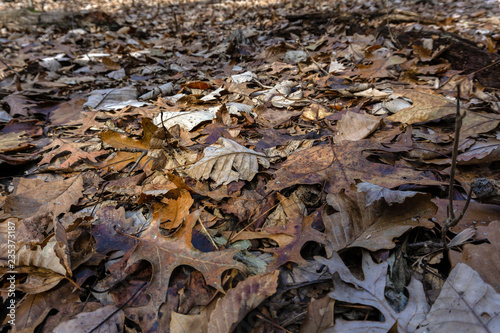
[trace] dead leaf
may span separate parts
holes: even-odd
[[[398,313],[389,304],[386,299],[384,294],[386,282],[387,262],[376,264],[367,251],[363,251],[362,267],[364,276],[364,280],[360,280],[353,275],[346,266],[338,254],[335,251],[330,259],[326,259],[322,257],[315,257],[316,260],[327,266],[333,277],[335,289],[328,295],[337,301],[347,302],[353,304],[360,304],[374,307],[381,312],[385,320],[379,321],[350,321],[343,319],[337,319],[334,326],[324,332],[352,332],[356,331],[361,332],[375,332],[386,333],[395,325],[398,332],[415,332],[416,327],[423,319],[429,310],[422,284],[417,280],[412,278],[410,283],[407,287],[409,294],[409,299],[405,309]]]
[[[477,272],[484,281],[490,284],[498,293],[500,290],[500,282],[498,278],[500,275],[500,221],[495,221],[487,225],[481,225],[477,227],[476,238],[479,239],[487,239],[490,243],[472,244],[463,244],[463,251],[450,251],[450,258],[453,268],[459,263],[466,264]]]
[[[330,207],[325,208],[322,215],[327,235],[335,251],[338,251],[347,247],[362,247],[374,251],[382,249],[390,249],[394,247],[393,239],[400,236],[411,228],[420,227],[431,228],[435,225],[427,220],[436,213],[437,208],[430,200],[430,196],[407,198],[403,203],[390,206],[383,201],[379,201],[369,206],[367,204],[365,194],[352,192],[350,196],[342,190],[338,195],[330,194],[326,197]]]
[[[4,206],[4,210],[12,215],[15,215],[22,218],[26,218],[31,216],[42,215],[48,213],[53,213],[56,217],[70,210],[72,205],[77,204],[82,195],[83,189],[83,180],[81,175],[63,180],[46,182],[40,179],[34,179],[18,178],[14,180],[15,190],[8,196]]]
[[[119,309],[112,305],[108,305],[91,312],[84,312],[80,313],[73,319],[62,322],[54,329],[53,333],[64,333],[68,332],[81,333],[93,332],[100,333],[123,333],[125,316],[122,310]]]
[[[151,297],[149,304],[133,309],[135,312],[143,310],[148,312],[151,317],[150,325],[157,320],[158,311],[166,296],[172,271],[177,267],[183,265],[190,266],[200,271],[203,275],[207,284],[217,289],[222,289],[220,277],[225,270],[235,269],[245,272],[245,267],[232,258],[240,250],[234,249],[212,252],[202,252],[194,248],[191,242],[192,229],[198,219],[200,211],[185,216],[184,223],[174,235],[169,237],[163,236],[160,231],[159,221],[153,221],[141,235],[139,243],[133,249],[129,258],[125,257],[127,267],[123,270],[114,272],[115,278],[109,281],[113,284],[127,276],[127,268],[132,267],[135,263],[141,260],[149,261],[153,268],[153,275],[146,291]]]
[[[389,188],[393,188],[406,183],[412,183],[426,185],[437,185],[441,183],[423,172],[403,168],[399,168],[385,164],[371,162],[367,160],[363,151],[377,150],[378,144],[370,140],[363,140],[359,141],[346,141],[333,146],[327,145],[316,146],[291,154],[275,173],[275,180],[267,183],[267,190],[280,190],[298,184],[322,184],[327,182],[326,187],[328,193],[337,193],[343,188],[349,188],[350,184],[356,179]]]
[[[177,229],[183,222],[185,216],[189,214],[189,210],[194,201],[189,192],[184,189],[171,189],[161,201],[161,203],[156,203],[152,206],[154,210],[153,215],[153,219],[158,222],[161,228],[166,230]]]
[[[349,111],[342,116],[342,118],[337,124],[338,133],[335,138],[335,142],[340,142],[346,140],[353,141],[357,141],[365,138],[375,131],[380,124],[382,118],[370,115],[357,113]]]
[[[204,149],[204,157],[189,168],[186,172],[190,177],[197,179],[206,179],[210,178],[215,181],[215,186],[226,185],[233,181],[241,179],[249,181],[253,179],[258,170],[258,166],[260,163],[263,167],[268,168],[270,164],[265,154],[256,152],[238,144],[231,140],[224,138],[220,138],[216,143]]]
[[[421,333],[432,331],[461,332],[496,332],[500,330],[500,318],[498,315],[500,311],[500,295],[489,285],[484,282],[476,271],[465,264],[459,263],[455,267],[450,274],[445,283],[438,298],[433,305],[426,317],[416,332]]]
[[[259,305],[265,299],[275,293],[278,285],[277,283],[279,272],[275,271],[274,273],[261,276],[252,276],[239,283],[235,288],[229,290],[224,298],[220,299],[210,316],[207,333],[220,333],[224,332],[229,333],[234,331],[238,324],[248,313]]]
[[[429,91],[414,89],[412,90],[397,90],[396,93],[402,97],[411,99],[413,103],[410,107],[401,110],[387,118],[388,120],[408,124],[420,123],[439,119],[456,113],[456,103],[446,98]],[[462,112],[466,112],[465,108]]]

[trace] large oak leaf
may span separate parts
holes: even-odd
[[[374,251],[382,249],[390,249],[394,247],[393,239],[401,235],[409,229],[420,226],[431,228],[434,224],[426,219],[432,217],[437,211],[436,205],[432,203],[429,196],[418,196],[406,198],[403,203],[390,206],[382,199],[368,206],[365,193],[353,193],[349,195],[342,191],[336,195],[331,194],[327,195],[327,201],[330,206],[323,211],[323,221],[327,235],[334,249],[338,251],[347,247],[362,247]]]
[[[126,277],[128,268],[133,267],[135,263],[141,260],[145,260],[151,263],[153,270],[152,278],[146,291],[151,297],[150,303],[146,306],[128,309],[127,315],[148,313],[149,318],[142,328],[147,331],[153,327],[158,319],[158,311],[161,305],[165,302],[170,278],[173,270],[182,265],[190,266],[201,272],[205,278],[206,284],[221,290],[221,275],[227,270],[235,269],[246,272],[245,266],[232,258],[240,250],[234,249],[212,252],[202,252],[193,247],[191,241],[193,225],[198,221],[201,210],[185,216],[184,224],[173,236],[167,237],[160,232],[159,225],[160,220],[153,220],[148,229],[143,232],[138,243],[128,259],[126,268],[122,271],[114,272],[115,281]]]
[[[409,298],[405,308],[400,313],[393,309],[385,297],[386,274],[388,265],[386,261],[377,265],[367,251],[363,251],[362,265],[364,280],[360,280],[353,275],[335,251],[329,260],[322,257],[314,257],[317,261],[327,266],[333,277],[335,288],[329,295],[332,299],[353,304],[369,305],[376,308],[383,314],[382,321],[356,320],[350,321],[343,319],[337,319],[334,326],[323,332],[389,332],[394,325],[398,332],[414,332],[417,326],[424,318],[429,308],[421,282],[413,278],[407,287]]]

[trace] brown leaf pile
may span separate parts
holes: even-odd
[[[23,1],[0,3],[0,270],[1,332],[316,332],[399,332],[500,331],[499,261],[500,172],[500,26],[498,1],[450,1],[159,1],[137,0],[106,3],[76,1],[32,2],[37,11],[27,10]],[[451,250],[444,252],[441,235],[450,203],[457,215],[467,208],[459,224],[445,235]],[[463,114],[456,168],[451,169],[457,109]],[[455,187],[450,201],[448,188],[453,170]]]

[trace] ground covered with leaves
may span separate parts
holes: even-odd
[[[175,2],[138,0],[134,2],[34,1],[35,11],[26,9],[26,3],[0,3],[0,242],[1,332],[31,332],[500,332],[500,127],[500,14],[498,1],[270,1],[189,1]]]

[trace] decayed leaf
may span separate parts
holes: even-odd
[[[12,194],[8,196],[4,206],[4,210],[11,214],[22,218],[49,213],[53,213],[56,217],[63,213],[69,211],[72,205],[76,204],[82,195],[83,187],[83,180],[81,174],[74,177],[59,181],[52,181],[46,182],[40,179],[33,179],[17,178],[13,181],[15,188]]]
[[[56,316],[57,316],[64,312],[70,304],[78,303],[80,310],[84,304],[80,302],[78,289],[75,291],[74,285],[68,282],[64,282],[52,290],[36,294],[26,295],[20,302],[16,304],[15,332],[33,332],[38,325],[45,320],[45,316],[53,309],[60,311]],[[5,324],[9,318],[8,316],[3,324]]]
[[[406,59],[399,56],[389,56],[373,59],[372,63],[368,65],[358,65],[358,70],[355,72],[362,78],[381,78],[388,77],[392,76],[388,69],[388,67],[395,65],[400,64],[406,61]]]
[[[20,132],[16,132],[4,133],[0,134],[0,153],[2,154],[20,151],[26,150],[34,146],[30,143],[29,144],[30,139],[26,136],[25,138],[26,132],[22,131]]]
[[[89,97],[87,102],[84,104],[84,108],[90,108],[98,110],[112,110],[121,109],[129,105],[139,107],[144,105],[145,103],[137,101],[138,92],[135,87],[131,86],[117,89],[101,89],[92,91]]]
[[[326,188],[328,193],[337,193],[343,188],[349,188],[351,182],[357,179],[389,188],[396,187],[403,184],[412,183],[426,185],[437,185],[442,183],[428,176],[422,172],[405,168],[400,168],[380,163],[374,163],[367,160],[363,153],[371,149],[377,149],[378,144],[369,140],[345,141],[333,146],[327,145],[316,146],[291,154],[275,173],[275,180],[267,183],[268,190],[280,190],[298,184],[322,184],[326,181]]]
[[[159,221],[160,227],[167,230],[178,228],[184,220],[185,216],[189,214],[189,210],[194,201],[189,192],[184,189],[175,189],[169,191],[165,198],[162,199],[161,203],[155,203],[153,206],[154,211],[153,215],[153,219]]]
[[[338,129],[338,133],[335,138],[335,142],[340,142],[344,140],[357,141],[365,138],[377,129],[381,121],[380,117],[348,111],[342,118],[339,122],[337,127]]]
[[[215,186],[226,185],[233,181],[241,179],[251,181],[258,171],[258,166],[260,163],[263,167],[268,168],[270,164],[265,154],[259,153],[240,145],[234,141],[224,138],[220,138],[217,143],[205,148],[204,153],[204,157],[189,168],[186,172],[190,177],[197,179],[205,179],[212,178],[215,182]]]
[[[153,275],[146,292],[151,296],[151,300],[147,305],[131,309],[129,311],[149,313],[150,319],[147,324],[153,325],[157,319],[158,311],[165,300],[171,274],[176,267],[183,265],[191,266],[202,273],[207,284],[217,289],[221,289],[221,275],[225,270],[235,269],[245,272],[245,266],[233,259],[233,256],[240,250],[234,249],[212,252],[202,252],[194,248],[191,242],[192,234],[192,228],[199,218],[200,210],[186,216],[183,224],[173,236],[167,237],[163,236],[159,228],[159,221],[153,221],[145,231],[141,234],[140,241],[132,251],[130,257],[125,256],[124,260],[128,268],[133,267],[134,263],[143,260],[149,261],[153,268]],[[117,277],[109,283],[113,283],[126,277],[127,270],[120,265],[119,271],[113,273]],[[143,331],[151,328],[143,327]]]
[[[300,329],[300,333],[319,332],[331,326],[333,326],[334,322],[334,308],[335,300],[329,297],[325,297],[318,299],[312,299],[309,304],[307,313],[303,323]]]
[[[125,316],[123,311],[112,305],[108,305],[91,312],[86,312],[80,313],[73,319],[61,323],[54,329],[53,333],[67,333],[65,332],[82,333],[92,332],[101,333],[119,333],[123,332]]]
[[[363,182],[356,185],[358,192],[366,192],[366,205],[369,206],[375,202],[379,200],[383,199],[390,205],[397,203],[402,203],[409,197],[413,197],[417,195],[427,195],[422,192],[411,191],[407,191],[391,190],[387,188],[369,183]]]
[[[327,332],[374,332],[387,333],[395,324],[398,332],[415,332],[416,327],[425,317],[429,309],[422,284],[417,280],[412,278],[408,286],[409,298],[405,309],[398,313],[390,305],[384,296],[385,291],[387,268],[387,261],[377,265],[367,251],[363,251],[362,265],[364,280],[360,280],[351,273],[338,254],[334,252],[331,258],[315,257],[317,261],[327,266],[333,277],[335,290],[328,295],[335,300],[355,304],[369,305],[378,309],[384,317],[385,321],[350,321],[343,319],[337,319],[334,326],[324,331]]]
[[[324,210],[322,215],[327,235],[335,251],[338,251],[347,247],[362,247],[374,251],[382,249],[390,249],[394,247],[393,239],[400,236],[409,229],[420,226],[430,228],[434,225],[428,220],[436,213],[437,209],[428,196],[407,198],[403,203],[390,206],[381,200],[368,207],[364,193],[353,193],[349,196],[343,191],[336,195],[331,194],[327,195],[327,201],[331,208]]]
[[[54,157],[61,154],[65,153],[65,154],[69,153],[69,157],[57,166],[59,168],[66,168],[70,167],[74,164],[84,159],[88,159],[92,162],[97,163],[96,158],[107,153],[106,151],[99,151],[87,152],[81,149],[88,146],[91,144],[85,143],[80,143],[62,140],[57,137],[53,142],[44,148],[46,150],[53,149],[50,153],[46,153],[43,158],[39,163],[39,165],[47,164],[51,162]]]
[[[500,221],[493,221],[487,225],[477,226],[477,239],[487,239],[489,243],[473,244],[464,244],[461,252],[455,251],[450,251],[450,259],[453,267],[460,263],[464,263],[476,271],[485,282],[490,284],[499,294],[500,292],[500,281],[498,277],[500,276]],[[468,228],[464,230],[470,230]]]
[[[403,97],[411,99],[413,103],[410,107],[401,110],[387,118],[388,120],[410,124],[425,122],[442,118],[446,116],[454,114],[456,111],[456,103],[429,91],[418,90],[414,89],[415,90],[409,90],[397,91],[395,92]],[[463,113],[466,110],[462,110]]]
[[[53,241],[43,246],[37,245],[33,250],[26,246],[23,246],[18,249],[16,255],[16,266],[33,266],[50,270],[59,274],[64,275],[68,274],[70,277],[71,273],[61,262],[61,258],[58,257],[57,252],[58,250],[56,249],[58,246],[57,242]]]
[[[236,287],[228,291],[225,297],[219,300],[214,310],[211,314],[207,332],[212,333],[232,332],[236,328],[238,324],[246,315],[260,304],[264,300],[275,293],[278,285],[277,280],[278,280],[279,270],[273,273],[262,276],[252,276],[239,283]]]
[[[207,332],[208,320],[208,314],[205,307],[200,314],[196,315],[187,315],[178,313],[174,311],[172,312],[170,324],[170,332],[180,332],[199,333],[203,333]]]
[[[484,282],[476,271],[465,264],[460,263],[453,269],[445,283],[438,298],[427,315],[425,320],[420,326],[417,332],[421,333],[428,332],[455,332],[459,333],[474,332],[496,332],[500,331],[500,295],[489,285]]]

